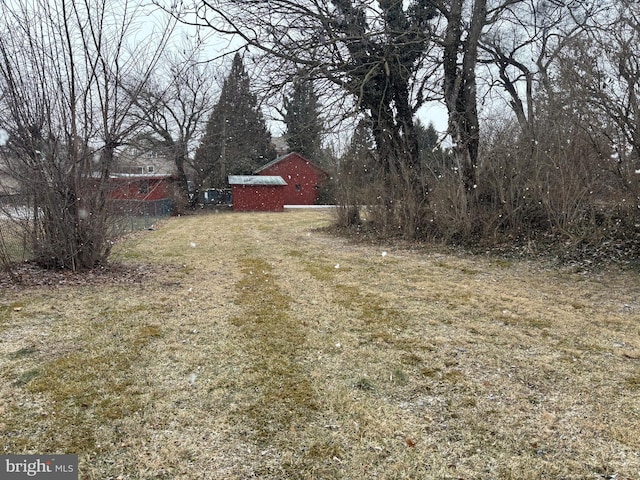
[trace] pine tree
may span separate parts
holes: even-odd
[[[271,136],[259,107],[256,95],[251,92],[249,77],[245,70],[241,56],[236,53],[230,73],[224,82],[219,101],[215,106],[208,122],[206,132],[196,153],[195,164],[197,171],[197,188],[222,187],[227,186],[227,176],[248,174],[275,157],[275,151],[271,143]]]
[[[313,81],[301,74],[293,83],[293,90],[291,96],[284,99],[284,120],[287,130],[285,135],[290,151],[294,151],[314,161],[318,162],[322,153],[321,148],[321,138],[324,128],[319,111],[320,105],[314,89]]]
[[[419,150],[424,153],[437,150],[439,147],[439,136],[434,126],[433,122],[429,122],[427,128],[418,118],[415,123],[416,134],[418,138]]]
[[[375,147],[375,141],[373,137],[371,120],[368,117],[359,121],[354,131],[349,145],[341,161],[341,167],[340,169],[341,179],[351,185],[356,185],[361,186],[369,184],[374,181],[377,162]]]
[[[415,123],[415,128],[419,146],[419,151],[423,169],[426,172],[431,172],[437,179],[447,171],[453,169],[453,159],[450,154],[443,149],[440,144],[439,136],[432,122],[429,123],[427,127],[418,119]]]

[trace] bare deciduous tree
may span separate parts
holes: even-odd
[[[164,152],[173,162],[177,172],[182,199],[186,200],[189,196],[188,170],[193,167],[190,157],[196,146],[195,142],[204,131],[207,119],[213,107],[212,97],[215,78],[210,64],[200,61],[199,47],[184,43],[176,53],[168,55],[155,78],[139,93],[133,92],[133,98],[139,110],[137,114],[144,128],[137,141],[144,148]]]
[[[165,45],[170,29],[165,26],[158,32],[149,32],[144,43],[131,37],[140,31],[141,25],[136,24],[142,13],[141,3],[126,0],[116,3],[100,0],[68,1],[18,0],[2,3],[0,30],[0,83],[3,94],[0,104],[0,121],[10,137],[2,152],[10,171],[19,182],[22,190],[31,200],[33,214],[29,224],[31,245],[35,259],[45,266],[76,270],[95,267],[106,259],[111,250],[108,198],[110,170],[116,151],[140,128],[139,121],[131,115],[135,95],[142,91]]]
[[[562,81],[567,107],[573,113],[574,121],[593,137],[608,137],[608,151],[604,152],[614,170],[624,197],[631,195],[634,203],[640,202],[640,176],[635,173],[640,167],[640,63],[638,59],[640,55],[640,8],[636,2],[620,0],[616,2],[608,2],[609,8],[605,14],[589,19],[591,27],[572,40],[560,56],[558,64],[558,76]]]
[[[486,67],[485,74],[490,77],[487,88],[499,90],[494,98],[499,98],[501,94],[506,94],[506,101],[510,109],[514,113],[523,134],[534,142],[536,137],[536,108],[545,109],[544,104],[535,105],[542,98],[549,102],[554,102],[556,86],[552,78],[558,67],[558,63],[564,52],[569,50],[574,39],[593,28],[597,21],[607,9],[606,2],[599,0],[577,0],[569,3],[546,0],[527,0],[510,5],[502,14],[499,20],[490,25],[481,39],[479,63]]]
[[[433,0],[440,14],[446,19],[446,24],[440,36],[443,53],[442,64],[444,80],[443,84],[444,100],[449,116],[449,133],[452,137],[454,154],[458,167],[461,183],[465,195],[459,195],[462,210],[472,214],[477,198],[478,169],[479,165],[480,128],[477,100],[478,93],[477,70],[481,41],[488,27],[498,22],[506,10],[526,0]],[[472,225],[474,218],[470,217],[469,229]]]
[[[194,10],[171,10],[170,4],[166,8],[185,22],[203,26],[237,39],[254,51],[263,53],[270,63],[269,73],[291,80],[302,67],[311,79],[323,79],[335,85],[352,97],[357,108],[371,118],[378,155],[379,170],[384,173],[386,184],[384,201],[391,216],[390,223],[396,222],[393,218],[403,218],[405,234],[412,236],[419,233],[428,196],[421,169],[416,134],[414,128],[414,115],[427,99],[433,77],[426,69],[434,64],[428,60],[433,48],[431,22],[436,13],[430,1],[418,0],[407,2],[389,0],[374,2],[354,0],[333,0],[329,2],[276,0],[266,2],[231,0],[198,2]]]

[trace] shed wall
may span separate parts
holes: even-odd
[[[260,185],[232,185],[232,189],[233,211],[284,211],[284,186]]]
[[[326,175],[316,167],[298,154],[293,153],[286,156],[280,161],[264,169],[259,171],[259,175],[277,175],[282,177],[287,184],[284,188],[284,205],[312,205],[316,203],[318,196],[318,185],[325,179]]]

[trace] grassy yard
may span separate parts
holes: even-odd
[[[331,213],[316,210],[253,214],[224,213],[171,219],[116,246],[114,260],[147,273],[142,281],[32,287],[0,292],[0,443],[4,453],[79,453],[81,479],[530,479],[640,479],[640,274],[632,272],[607,271],[578,273],[531,263],[444,253],[439,250],[360,245],[318,231],[331,221]]]

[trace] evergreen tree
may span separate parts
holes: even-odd
[[[336,202],[339,207],[337,211],[338,215],[337,225],[348,226],[356,225],[361,223],[360,212],[360,205],[370,204],[372,187],[376,182],[378,158],[375,146],[375,139],[373,134],[371,118],[365,116],[358,123],[354,131],[350,142],[340,162],[336,192]]]
[[[453,168],[454,161],[450,154],[444,150],[440,145],[439,136],[432,122],[430,122],[426,128],[418,118],[415,123],[415,129],[419,147],[419,152],[424,172],[431,172],[437,178]]]
[[[314,161],[318,162],[322,153],[321,146],[321,137],[324,127],[319,112],[319,104],[312,80],[304,76],[299,76],[293,83],[293,90],[291,96],[284,99],[284,106],[285,110],[284,119],[287,128],[285,136],[289,147],[289,151],[294,151]]]
[[[431,121],[426,128],[418,118],[415,123],[416,134],[418,138],[419,149],[424,153],[435,150],[440,147],[438,146],[439,141],[438,134],[432,122]]]
[[[271,137],[258,104],[256,95],[251,92],[249,78],[240,55],[235,54],[230,73],[224,82],[219,101],[215,106],[208,122],[205,134],[195,156],[195,164],[197,172],[197,188],[222,187],[227,186],[227,176],[248,174],[275,157],[275,151],[271,143]]]
[[[372,122],[368,117],[359,121],[354,131],[349,145],[345,153],[342,158],[340,168],[341,180],[352,186],[363,186],[369,184],[374,181],[377,165],[377,157],[375,147],[375,141],[372,131]]]

